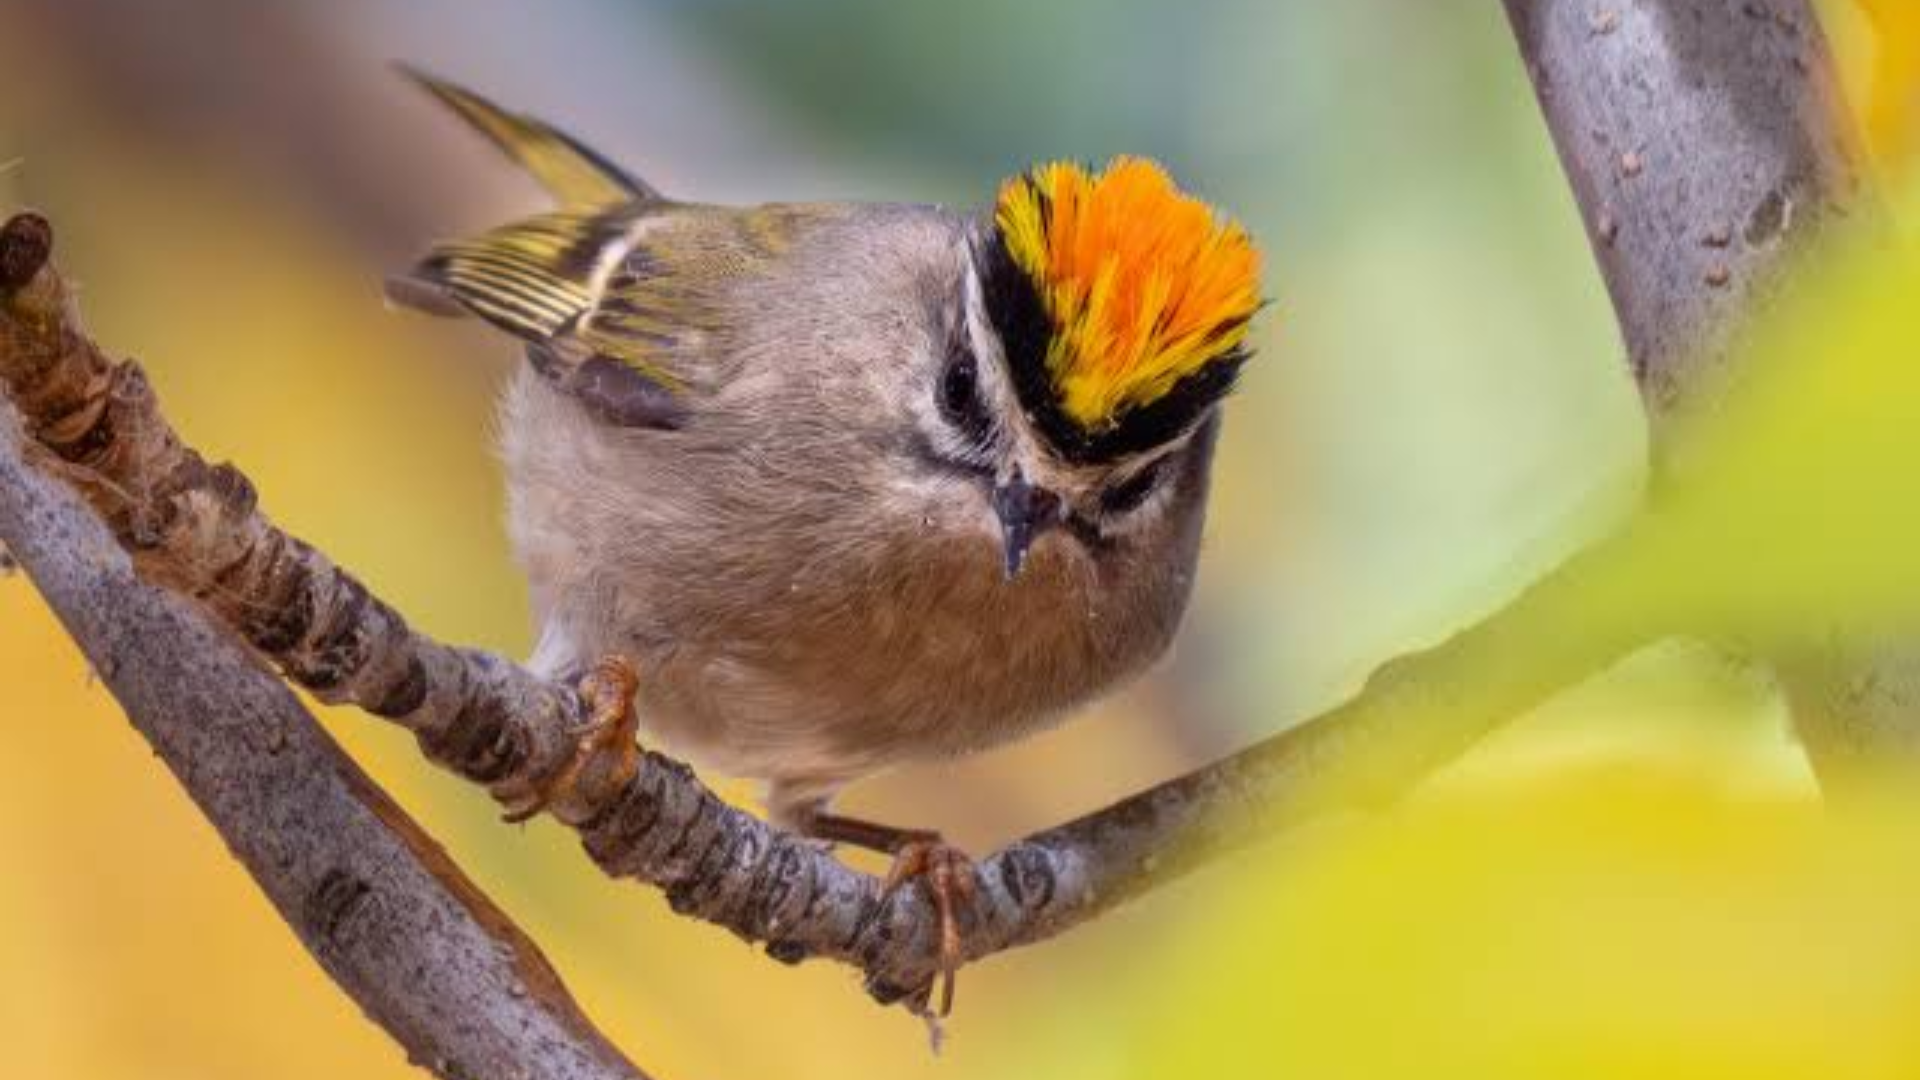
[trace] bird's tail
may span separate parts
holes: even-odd
[[[547,189],[561,206],[571,209],[599,208],[658,199],[659,195],[650,185],[615,165],[573,137],[537,119],[509,112],[474,92],[403,65],[402,72],[493,142],[503,153],[526,170]]]

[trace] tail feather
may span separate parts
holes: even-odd
[[[563,206],[579,208],[605,207],[627,202],[659,200],[660,196],[650,185],[612,163],[571,136],[536,119],[510,112],[466,89],[403,65],[400,70],[492,141],[501,151],[532,174]]]

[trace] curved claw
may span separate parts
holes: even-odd
[[[941,998],[936,1015],[943,1018],[950,1015],[953,1004],[957,971],[964,961],[963,943],[956,916],[956,901],[971,903],[978,893],[977,868],[970,857],[935,834],[906,839],[898,847],[882,893],[883,900],[909,881],[919,879],[924,883],[935,906],[940,935],[938,961]]]
[[[599,660],[580,683],[579,690],[589,709],[587,721],[577,730],[576,750],[565,766],[542,783],[521,803],[504,814],[505,821],[515,823],[527,821],[571,794],[589,765],[605,755],[614,755],[606,770],[612,790],[623,786],[638,772],[640,749],[637,742],[638,723],[633,701],[640,682],[634,665],[622,656],[610,655]]]

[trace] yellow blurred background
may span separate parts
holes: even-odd
[[[522,655],[530,643],[524,594],[505,549],[488,414],[514,351],[482,330],[387,312],[378,281],[425,243],[534,206],[535,192],[386,67],[407,60],[559,122],[674,194],[737,201],[834,197],[975,203],[1031,159],[1144,152],[1249,221],[1274,267],[1260,356],[1230,411],[1199,597],[1176,658],[1157,676],[1060,731],[982,759],[882,778],[853,792],[850,805],[885,819],[930,824],[979,851],[1185,770],[1338,701],[1381,659],[1445,636],[1626,514],[1638,492],[1645,435],[1601,286],[1498,7],[1313,0],[933,5],[884,0],[482,3],[13,0],[0,11],[0,204],[44,209],[94,335],[146,364],[175,423],[204,452],[242,465],[279,521],[354,569],[430,634]],[[354,712],[327,712],[327,727],[544,947],[587,1010],[645,1069],[664,1077],[1351,1075],[1913,1076],[1920,1070],[1920,938],[1915,841],[1898,830],[1826,822],[1768,677],[1703,646],[1665,644],[1507,729],[1385,820],[1322,830],[1160,894],[1058,940],[969,968],[945,1056],[935,1060],[916,1021],[871,1005],[845,969],[778,966],[723,932],[673,916],[651,891],[603,880],[556,826],[505,827],[484,795],[429,768],[407,739]],[[0,1076],[52,1080],[414,1076],[396,1049],[325,980],[107,697],[23,578],[0,581]],[[1824,5],[1852,98],[1893,192],[1920,140],[1920,33],[1905,2]],[[1920,298],[1897,291],[1868,299],[1867,323]]]

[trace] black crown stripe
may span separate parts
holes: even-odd
[[[1159,447],[1193,429],[1211,408],[1231,391],[1250,352],[1242,347],[1213,360],[1175,382],[1164,395],[1147,404],[1129,408],[1104,427],[1089,430],[1065,414],[1047,371],[1046,356],[1054,329],[1037,284],[1016,264],[998,227],[990,228],[980,269],[982,293],[991,325],[1000,340],[1017,400],[1038,431],[1062,457],[1077,464],[1100,464]],[[1213,333],[1222,337],[1233,328],[1231,324]]]

